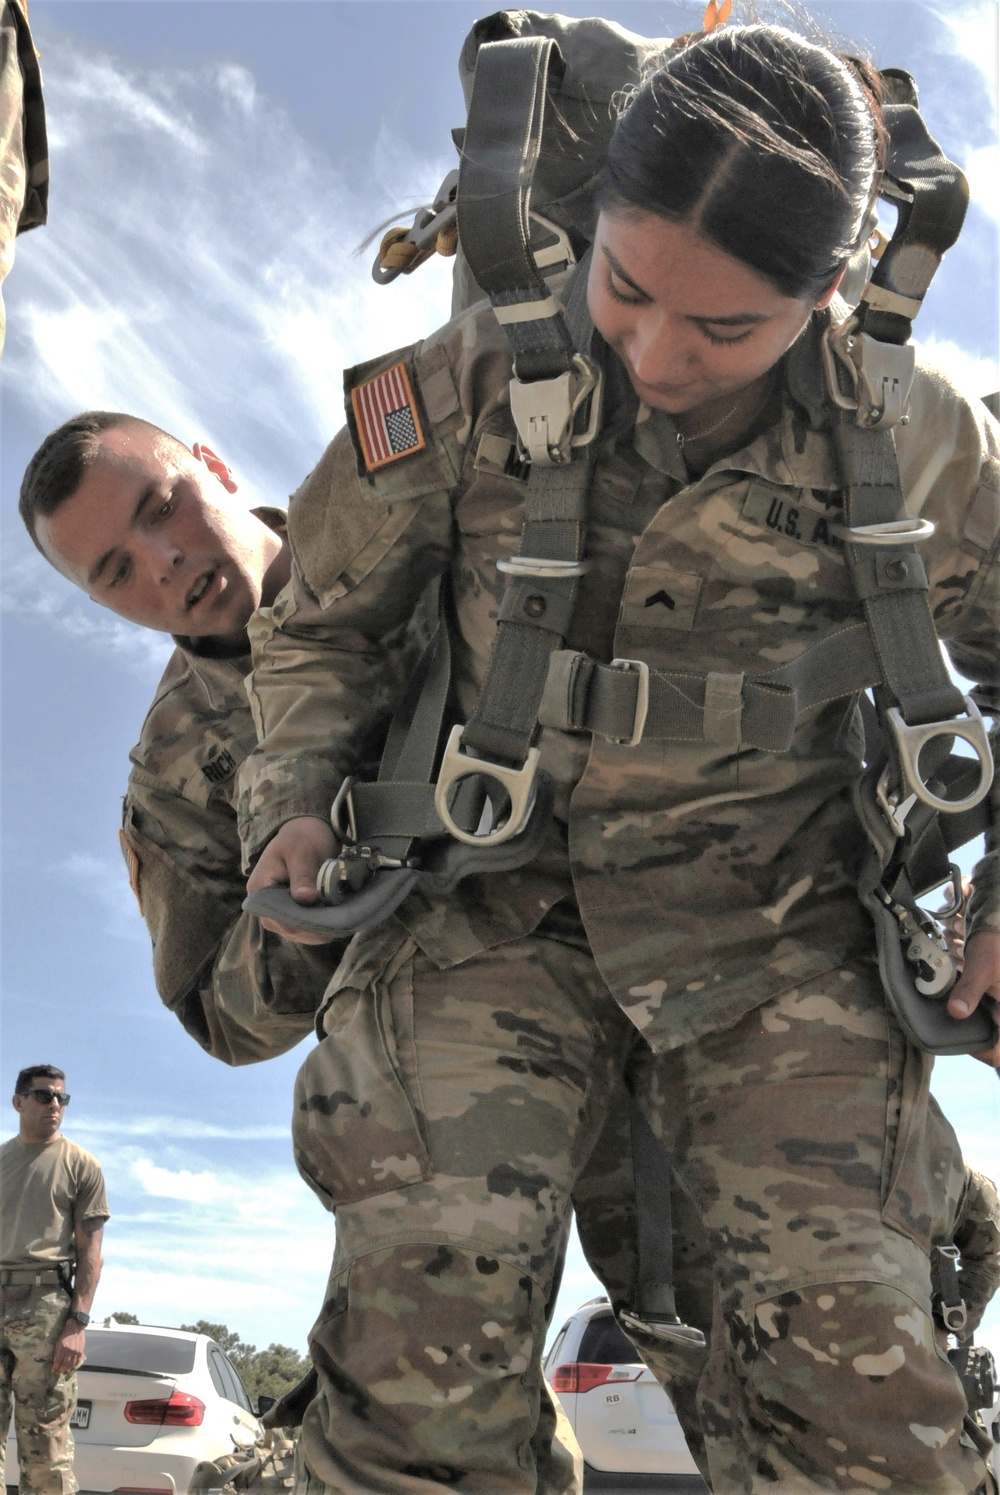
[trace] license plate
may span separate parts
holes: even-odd
[[[70,1429],[88,1429],[90,1420],[92,1404],[90,1401],[79,1401],[74,1409],[70,1419]]]

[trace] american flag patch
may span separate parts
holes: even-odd
[[[127,866],[130,887],[138,903],[140,913],[144,912],[143,907],[140,886],[140,865],[138,857],[125,830],[120,828],[119,833],[120,846]]]
[[[406,365],[401,361],[388,370],[373,377],[351,391],[352,406],[361,443],[366,470],[372,472],[401,458],[423,449],[426,445]]]

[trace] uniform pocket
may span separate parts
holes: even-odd
[[[882,1221],[911,1240],[928,1255],[933,1242],[950,1238],[956,1204],[954,1189],[948,1186],[949,1177],[960,1177],[961,1158],[952,1129],[930,1102],[929,1088],[932,1059],[909,1043],[891,1020],[889,1026],[887,1115],[882,1180]]]
[[[296,1080],[292,1129],[295,1160],[301,1174],[327,1208],[362,1200],[422,1181],[431,1175],[430,1162],[416,1105],[397,1056],[399,1047],[393,1012],[393,987],[401,982],[409,989],[412,948],[403,960],[395,960],[389,973],[360,988],[347,986],[334,997],[323,1018],[326,1035],[303,1065]]]

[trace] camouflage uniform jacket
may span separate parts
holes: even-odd
[[[520,873],[467,879],[447,900],[412,894],[397,915],[429,957],[443,967],[532,930],[550,905],[574,891],[591,948],[608,987],[656,1050],[733,1022],[766,999],[873,947],[872,933],[854,892],[864,842],[850,800],[860,761],[853,700],[841,697],[800,714],[791,750],[780,754],[694,742],[628,745],[548,727],[540,732],[541,762],[558,784],[556,822],[547,852]],[[289,525],[295,568],[289,588],[250,625],[255,667],[248,690],[263,744],[241,774],[240,816],[248,856],[259,852],[285,819],[305,812],[324,816],[365,728],[366,703],[384,634],[398,625],[430,575],[451,567],[456,719],[466,720],[485,676],[503,584],[495,562],[517,550],[523,517],[519,478],[509,472],[514,432],[508,405],[509,357],[491,312],[480,305],[417,346],[348,372],[349,390],[402,360],[416,390],[427,446],[366,474],[352,417],[291,502]],[[763,675],[861,614],[836,535],[842,492],[821,380],[817,317],[785,359],[780,411],[765,431],[691,480],[668,415],[640,406],[613,357],[588,516],[588,558],[566,646],[600,659],[641,658],[651,666]],[[897,445],[907,504],[938,524],[924,551],[937,627],[960,671],[995,693],[998,686],[1000,475],[997,426],[982,408],[973,409],[940,374],[921,367]],[[995,850],[978,868],[976,920],[1000,924],[1000,881]]]
[[[49,173],[47,140],[39,61],[29,30],[26,9],[21,0],[5,0],[0,19],[0,190],[4,218],[3,239],[46,222]]]
[[[15,236],[46,222],[49,172],[46,129],[39,63],[29,30],[23,0],[0,0],[0,283],[5,279],[13,262]],[[3,348],[6,321],[3,301],[0,295],[0,354]]]
[[[153,941],[154,976],[162,1000],[208,1052],[230,1064],[246,1064],[285,1052],[310,1031],[321,995],[337,963],[343,945],[310,948],[284,942],[263,930],[257,919],[240,911],[245,892],[235,809],[235,772],[257,741],[243,683],[250,667],[249,648],[235,656],[219,657],[198,650],[192,641],[178,639],[135,747],[123,814],[122,847],[141,909]],[[273,511],[257,511],[272,524],[283,526],[284,516]]]

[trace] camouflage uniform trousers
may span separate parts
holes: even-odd
[[[337,1244],[327,1297],[310,1339],[320,1390],[304,1416],[300,1492],[333,1495],[460,1490],[469,1495],[538,1495],[578,1489],[565,1459],[547,1447],[553,1423],[539,1367],[562,1257],[571,1199],[625,1079],[664,1145],[711,1247],[711,1340],[695,1393],[707,1469],[715,1492],[898,1490],[914,1495],[960,1495],[986,1487],[987,1465],[957,1377],[934,1333],[928,1251],[953,1224],[963,1173],[928,1122],[929,1060],[908,1047],[888,1018],[873,966],[830,972],[772,1000],[733,1027],[655,1057],[617,1008],[587,952],[537,934],[440,971],[397,929],[383,926],[348,956],[324,1022],[327,1035],[300,1071],[293,1128],[298,1165],[337,1219]]]
[[[56,1286],[15,1286],[4,1288],[0,1296],[0,1481],[2,1487],[6,1439],[13,1405],[20,1470],[20,1495],[73,1495],[79,1488],[73,1473],[73,1440],[68,1423],[78,1396],[75,1371],[53,1376],[52,1365],[56,1341],[65,1322],[69,1306],[67,1294]]]

